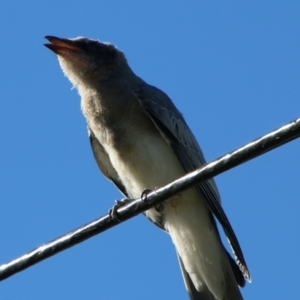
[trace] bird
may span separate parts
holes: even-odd
[[[81,98],[81,109],[86,120],[91,147],[96,162],[103,175],[114,184],[125,197],[132,199],[139,198],[145,189],[151,190],[164,185],[206,164],[203,153],[194,135],[180,112],[167,94],[137,76],[130,67],[124,53],[113,44],[83,37],[71,38],[60,38],[53,36],[45,36],[49,43],[43,44],[56,54],[63,72],[77,90]],[[191,300],[237,300],[243,299],[240,288],[245,286],[246,280],[251,282],[250,273],[236,235],[222,207],[219,193],[213,178],[171,197],[158,207],[147,210],[143,213],[150,221],[169,234],[175,246],[186,289]],[[221,240],[216,221],[221,224],[233,252],[233,258],[227,251]]]

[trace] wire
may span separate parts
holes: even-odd
[[[264,136],[249,143],[244,146],[225,155],[186,175],[165,186],[143,195],[141,198],[130,201],[124,201],[124,205],[119,207],[116,211],[117,218],[113,218],[111,214],[107,214],[87,224],[37,248],[7,263],[0,266],[0,280],[3,280],[43,260],[96,235],[122,222],[131,218],[144,211],[161,203],[175,194],[211,178],[276,148],[297,138],[300,136],[300,117],[294,121],[285,125],[278,129],[271,132]]]

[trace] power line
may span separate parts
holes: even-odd
[[[237,166],[293,140],[300,136],[300,117],[294,121],[287,124],[278,129],[271,132],[258,139],[223,156],[188,174],[170,183],[163,187],[156,189],[141,198],[135,200],[125,199],[130,202],[116,210],[117,218],[112,218],[109,213],[60,237],[37,248],[7,263],[0,266],[0,280],[3,280],[43,260],[98,234],[131,218],[144,211],[161,203],[172,196],[203,181],[207,180]]]

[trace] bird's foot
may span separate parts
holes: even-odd
[[[130,202],[131,200],[127,198],[124,198],[120,200],[115,200],[115,205],[110,209],[108,213],[109,213],[110,218],[113,220],[117,220],[118,222],[122,222],[121,221],[118,216],[117,210],[121,207],[124,206]]]
[[[150,189],[146,189],[148,188],[144,189],[141,195],[141,199],[144,201],[147,201],[147,195],[153,191]]]
[[[143,201],[147,201],[147,195],[153,191],[150,189],[144,189],[144,191],[142,193],[141,198]],[[155,206],[155,210],[158,212],[163,212],[164,210],[164,203],[161,203]],[[159,187],[155,187],[155,189],[157,188]]]

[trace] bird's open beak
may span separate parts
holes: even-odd
[[[67,39],[62,39],[57,37],[51,36],[45,36],[45,38],[52,44],[44,44],[45,46],[57,54],[60,55],[68,54],[74,52],[78,52],[78,51],[82,52],[83,50],[73,44],[72,41],[71,41]]]

